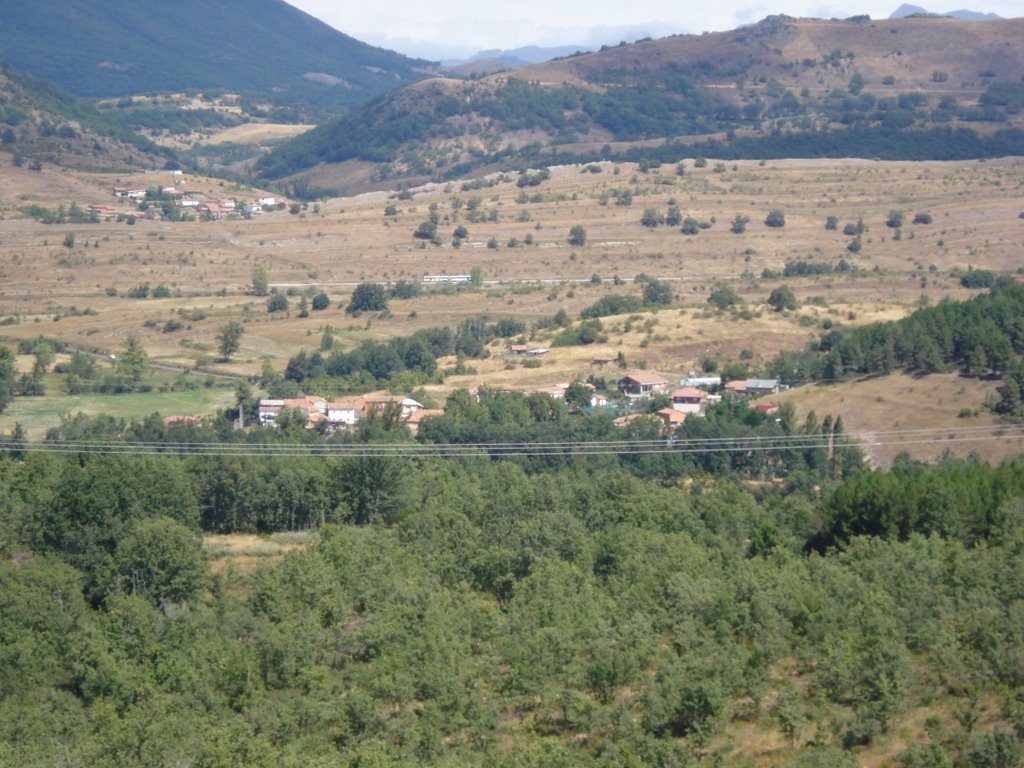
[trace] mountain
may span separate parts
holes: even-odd
[[[904,18],[912,16],[945,16],[967,21],[982,21],[997,20],[1001,17],[993,13],[986,13],[963,9],[939,14],[931,12],[924,8],[919,6],[908,4],[902,4],[891,14],[890,19],[895,19]]]
[[[183,0],[155,5],[127,0],[6,0],[0,6],[0,60],[53,83],[72,94],[83,97],[117,97],[140,93],[214,89],[272,94],[278,102],[315,102],[350,108],[393,88],[421,79],[428,63],[362,43],[334,29],[281,0]]]
[[[493,49],[479,52],[476,56],[469,58],[466,63],[479,59],[498,59],[511,66],[516,67],[545,62],[554,59],[572,55],[581,51],[589,52],[589,47],[581,45],[570,45],[553,47],[528,46],[512,49],[501,50]]]
[[[291,179],[305,173],[316,188],[351,190],[352,185],[455,178],[485,171],[615,155],[666,160],[700,152],[713,157],[838,155],[878,157],[938,158],[1024,153],[1024,135],[1000,133],[1020,126],[1024,92],[1024,19],[977,23],[941,18],[818,20],[776,16],[730,32],[678,36],[621,45],[468,81],[435,77],[389,93],[348,116],[309,132],[262,158],[257,170],[269,179]]]
[[[519,48],[502,50],[494,49],[482,51],[466,59],[442,61],[445,74],[461,77],[474,77],[526,66],[580,53],[591,51],[587,46],[564,46],[550,47],[527,46]]]
[[[88,103],[70,96],[49,83],[15,70],[7,65],[0,65],[0,151],[10,152],[17,164],[28,160],[30,165],[46,162],[69,167],[114,170],[161,167],[168,161],[169,153],[120,125]]]

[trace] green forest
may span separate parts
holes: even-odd
[[[575,417],[518,394],[487,393],[478,401],[463,391],[415,442],[393,418],[367,419],[352,433],[321,438],[284,418],[278,431],[232,432],[228,415],[209,426],[164,426],[157,416],[130,424],[106,417],[70,419],[40,443],[5,440],[0,470],[0,764],[14,766],[674,766],[737,765],[858,766],[859,756],[877,748],[896,766],[1018,766],[1024,754],[1024,469],[1019,460],[997,467],[951,457],[932,467],[901,458],[890,471],[868,469],[836,419],[810,416],[798,425],[786,409],[775,422],[741,404],[725,404],[669,441],[644,418],[613,439],[602,416]],[[301,531],[303,546],[251,570],[216,566],[216,551],[202,547],[203,533]]]

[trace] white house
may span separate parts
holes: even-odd
[[[356,403],[352,402],[336,402],[332,403],[328,403],[326,413],[329,425],[333,428],[342,428],[354,426],[358,420]]]
[[[674,391],[671,396],[672,402],[672,408],[677,411],[688,414],[701,414],[706,408],[708,394],[700,389],[692,388],[684,388]]]

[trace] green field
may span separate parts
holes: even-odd
[[[29,437],[35,439],[43,437],[49,428],[59,426],[62,420],[78,413],[94,416],[103,414],[126,419],[141,419],[155,412],[163,416],[180,415],[199,416],[213,413],[234,403],[234,386],[219,385],[214,387],[202,387],[189,391],[155,391],[144,393],[67,395],[54,386],[42,397],[16,397],[0,416],[0,433],[9,434],[19,422]]]

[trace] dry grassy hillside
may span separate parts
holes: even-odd
[[[1024,18],[994,22],[970,22],[947,18],[915,18],[843,21],[772,16],[757,24],[726,32],[674,36],[522,68],[515,76],[550,84],[561,82],[598,82],[608,73],[654,71],[669,62],[699,69],[708,87],[740,97],[737,72],[743,72],[743,89],[763,90],[768,86],[761,78],[777,78],[782,85],[796,93],[806,86],[810,91],[847,90],[850,79],[857,72],[864,80],[864,91],[882,96],[917,90],[930,94],[977,98],[992,80],[1018,82],[1024,73],[1024,49],[1018,44],[1024,34]],[[945,73],[946,79],[935,79],[935,72]]]

